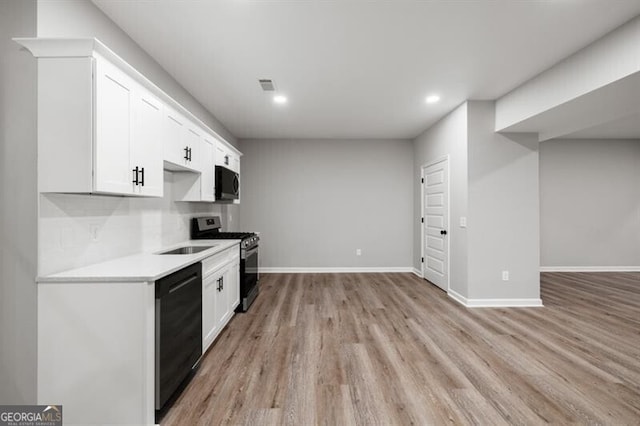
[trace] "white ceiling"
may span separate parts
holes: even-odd
[[[413,138],[466,99],[496,99],[560,60],[597,39],[640,13],[640,0],[525,0],[325,1],[212,0],[208,1],[135,1],[93,0],[95,4],[122,28],[227,127],[238,138]],[[273,78],[280,91],[289,97],[288,105],[275,106],[257,83],[258,78]],[[423,100],[430,93],[439,93],[443,99],[436,105],[427,105]]]
[[[584,129],[562,136],[562,139],[640,139],[640,114],[633,114],[623,118]]]

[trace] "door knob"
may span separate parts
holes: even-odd
[[[447,231],[445,230],[441,230],[440,233],[442,235],[447,235]]]

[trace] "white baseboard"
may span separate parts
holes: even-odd
[[[412,267],[263,267],[258,270],[264,274],[274,273],[409,273],[414,272]]]
[[[540,272],[640,272],[640,266],[540,266]]]
[[[466,307],[471,308],[500,307],[543,307],[542,299],[469,299],[450,289],[449,288],[448,295],[459,303]]]
[[[449,289],[447,292],[448,296],[464,306],[467,306],[467,299],[463,296],[453,290]]]
[[[424,278],[421,271],[419,269],[415,268],[413,268],[411,272],[415,275],[419,277],[420,278]]]

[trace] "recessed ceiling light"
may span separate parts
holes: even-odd
[[[275,95],[273,98],[273,102],[277,104],[283,104],[287,103],[287,97],[282,95]]]
[[[440,96],[438,95],[431,95],[426,98],[426,103],[431,104],[437,103],[440,99]]]

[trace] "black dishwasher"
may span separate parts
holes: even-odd
[[[157,411],[161,409],[197,364],[202,354],[202,267],[200,262],[178,271],[155,282],[155,407]]]

